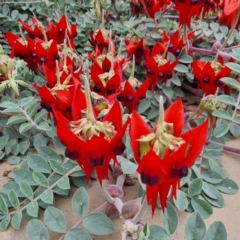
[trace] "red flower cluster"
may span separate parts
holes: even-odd
[[[191,19],[195,16],[196,16],[200,17],[202,9],[203,9],[202,16],[203,16],[208,12],[211,10],[211,11],[215,11],[216,8],[220,1],[218,0],[217,1],[209,0],[170,0],[175,4],[175,8],[179,13],[179,25],[182,26],[185,24],[190,28]]]
[[[208,133],[208,121],[189,131],[182,134],[184,123],[184,112],[181,100],[179,99],[171,105],[164,114],[164,120],[163,117],[163,112],[160,111],[160,115],[159,120],[156,124],[154,132],[151,132],[151,129],[135,110],[132,115],[130,129],[131,143],[135,159],[139,164],[137,171],[141,174],[141,181],[146,184],[147,198],[148,203],[152,202],[152,213],[154,213],[158,195],[160,195],[160,201],[163,212],[166,207],[166,200],[170,189],[172,186],[172,197],[176,198],[177,192],[180,186],[180,179],[188,174],[188,170],[194,163],[195,159],[199,156],[206,141]],[[199,138],[196,140],[196,135]]]
[[[139,16],[140,13],[142,13],[146,15],[147,17],[151,17],[154,18],[154,15],[165,7],[165,5],[169,5],[171,3],[170,0],[131,0],[130,3],[130,8],[133,15]]]
[[[229,93],[229,88],[222,83],[220,79],[224,77],[228,77],[230,75],[231,71],[228,67],[224,66],[223,60],[221,59],[220,58],[220,62],[202,62],[197,60],[192,63],[193,72],[195,77],[195,81],[198,85],[198,87],[203,89],[205,95],[215,94],[218,87],[223,90],[226,92],[224,93]]]
[[[12,49],[10,57],[18,57],[23,60],[27,62],[28,66],[32,71],[36,71],[41,69],[42,64],[46,64],[50,70],[56,68],[56,61],[63,58],[62,50],[59,44],[63,43],[64,39],[66,39],[67,44],[71,50],[74,46],[74,40],[73,40],[76,36],[76,25],[72,24],[69,28],[67,22],[65,15],[59,21],[57,25],[52,24],[54,23],[49,22],[49,26],[48,28],[40,23],[36,18],[32,17],[33,26],[30,26],[20,20],[22,25],[29,35],[27,41],[24,36],[20,37],[10,32],[6,33],[5,37]]]
[[[145,66],[147,73],[147,77],[152,80],[151,81],[152,86],[152,90],[155,90],[156,86],[159,81],[163,81],[165,82],[172,77],[172,74],[174,69],[178,63],[177,59],[173,62],[171,64],[170,60],[166,60],[168,48],[164,48],[166,47],[161,43],[156,43],[153,48],[151,54],[149,49],[146,50],[145,59]]]

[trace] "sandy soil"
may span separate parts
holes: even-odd
[[[218,208],[214,208],[214,212],[210,218],[205,220],[206,225],[208,226],[215,221],[222,221],[227,229],[228,235],[228,240],[240,240],[240,211],[239,207],[240,197],[240,191],[236,195],[228,195],[224,194],[224,207],[220,209]],[[223,156],[220,160],[224,167],[230,174],[230,178],[234,180],[240,187],[240,179],[239,175],[240,169],[240,159],[239,155],[233,153],[225,152]],[[79,218],[72,208],[71,202],[71,198],[65,199],[56,197],[56,207],[62,211],[66,217],[68,228],[71,228],[75,223],[79,221]],[[17,231],[10,227],[9,227],[7,232],[0,232],[0,240],[27,240],[28,238],[25,229],[27,221],[23,220],[21,224],[21,229]],[[87,190],[90,198],[89,211],[90,212],[99,206],[105,201],[95,181],[92,188]],[[121,228],[123,221],[120,217],[113,220],[115,228],[115,232],[106,236],[98,236],[92,235],[93,240],[121,240]],[[186,220],[189,214],[185,212],[179,214],[179,223],[177,231],[170,237],[175,240],[184,240],[185,238],[184,229]],[[137,185],[133,186],[125,186],[124,191],[125,195],[122,201],[125,201],[137,198],[138,193],[137,189]],[[152,219],[150,207],[148,209],[144,221],[150,224],[161,224],[160,211],[157,210]],[[5,163],[1,163],[0,172],[0,187],[10,179],[2,175],[7,170],[11,170],[13,167]],[[58,240],[62,235],[49,230],[50,238],[52,240]],[[240,138],[228,142],[228,145],[239,147],[240,145]],[[70,196],[72,196],[77,189],[72,187]],[[43,210],[40,210],[40,218],[43,219]],[[109,184],[109,181],[104,183]]]

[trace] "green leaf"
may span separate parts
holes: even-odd
[[[194,211],[196,211],[200,214],[202,218],[208,218],[213,212],[213,210],[210,204],[204,200],[196,198],[197,197],[193,197],[191,200],[192,208],[193,206]]]
[[[23,181],[19,183],[19,186],[21,191],[25,196],[31,200],[33,199],[33,192],[31,186],[27,183]]]
[[[209,229],[208,229],[205,237],[204,240],[227,240],[227,234],[226,229],[223,223],[219,221],[218,221],[214,222],[214,223],[210,225]]]
[[[24,123],[19,127],[19,131],[21,134],[27,131],[33,127],[34,127],[33,123]]]
[[[18,144],[18,143],[15,143],[11,148],[11,152],[14,156],[12,157],[16,157],[16,154],[17,156],[20,150],[20,148]],[[21,157],[20,160],[15,158],[14,158],[10,160],[9,161],[9,157],[8,160],[9,164],[11,162],[15,162],[19,163],[21,161]]]
[[[139,105],[138,110],[139,115],[140,114],[144,113],[148,110],[146,109],[149,109],[151,105],[151,101],[148,99],[144,99],[144,101],[143,99]]]
[[[112,222],[105,214],[101,213],[92,213],[83,219],[83,225],[86,229],[88,231],[93,234],[98,235],[105,235],[113,232],[114,230],[114,226]]]
[[[19,142],[19,148],[20,146],[19,152],[23,155],[24,155],[30,146],[30,141],[29,140],[26,140]]]
[[[218,126],[214,129],[213,134],[216,138],[219,138],[223,136],[228,132],[229,128],[229,124],[222,124]]]
[[[10,202],[15,209],[19,209],[20,205],[18,197],[16,193],[12,188],[8,194],[8,198]]]
[[[39,157],[40,155],[45,161],[54,160],[60,163],[62,162],[62,160],[60,156],[52,149],[48,147],[42,146],[44,147],[40,147],[38,150]]]
[[[175,231],[178,225],[178,217],[177,213],[175,209],[170,202],[167,202],[167,208],[165,210],[164,215],[162,212],[162,219],[164,227],[164,228],[168,234],[173,234]]]
[[[50,130],[50,128],[47,122],[42,122],[38,125],[37,129],[40,130],[46,131]]]
[[[231,134],[235,137],[238,137],[240,134],[240,126],[236,124],[231,123],[230,126],[230,130]]]
[[[135,172],[136,172],[137,166],[135,163],[133,163],[127,159],[121,156],[117,156],[117,159],[120,164],[121,162],[121,167],[124,174],[131,174]]]
[[[47,208],[44,213],[44,222],[48,228],[52,230],[53,231],[60,233],[64,233],[67,229],[67,225],[66,220],[64,216],[61,211],[54,207],[51,207],[51,206]]]
[[[27,212],[30,216],[34,217],[38,217],[39,206],[37,202],[35,201],[34,201],[28,205],[27,208]]]
[[[213,199],[218,199],[219,195],[219,192],[216,187],[211,184],[209,184],[205,182],[203,184],[203,192],[208,196]]]
[[[193,62],[193,58],[191,56],[187,55],[180,55],[178,59],[180,61],[178,62],[189,64]]]
[[[83,188],[88,189],[92,187],[92,181],[90,180],[87,185],[86,182],[86,177],[84,176],[82,177],[72,177],[71,179],[73,183],[76,187],[85,187]]]
[[[4,4],[2,8],[2,11],[5,16],[7,16],[10,10],[8,4]]]
[[[49,160],[49,163],[53,171],[61,175],[64,175],[65,173],[63,167],[59,164],[60,163],[54,160]]]
[[[68,196],[69,194],[69,190],[65,190],[60,188],[57,186],[53,188],[52,191],[57,194],[64,196]],[[52,175],[54,176],[50,176],[49,179],[49,184],[50,186],[60,179],[62,177],[58,175]]]
[[[17,124],[22,123],[28,121],[26,117],[25,116],[21,116],[17,115],[19,116],[13,116],[8,119],[7,124],[8,125]]]
[[[223,207],[224,203],[224,200],[222,195],[219,191],[219,194],[218,199],[213,199],[208,196],[203,192],[203,197],[212,205],[219,208]]]
[[[230,120],[231,118],[230,114],[224,110],[220,110],[222,109],[218,110],[215,110],[212,114],[212,116],[216,116],[216,117],[225,119]]]
[[[200,193],[202,189],[202,184],[203,186],[202,180],[201,178],[197,178],[192,181],[191,182],[188,189],[188,193],[190,196],[194,196]]]
[[[8,208],[6,203],[3,197],[1,195],[0,198],[0,209],[3,213],[7,214],[8,212]]]
[[[56,135],[53,139],[54,148],[55,146],[57,150],[58,149],[60,151],[65,152],[66,148],[61,142],[57,136]]]
[[[178,76],[174,76],[170,79],[171,81],[171,82],[178,86],[181,86],[181,82]]]
[[[162,37],[157,33],[155,33],[150,36],[154,39],[160,39]]]
[[[171,239],[167,234],[163,227],[162,227],[158,225],[150,225],[149,230],[150,230],[150,234],[148,238],[148,240],[171,240]]]
[[[27,183],[32,186],[33,185],[37,185],[37,184],[33,178],[32,173],[31,171],[24,169],[18,169],[13,172],[13,177],[16,182],[20,182],[23,181]]]
[[[70,186],[69,177],[67,176],[63,176],[62,178],[58,183],[58,187],[65,190],[72,188]]]
[[[199,214],[200,213],[194,212],[196,213],[192,213],[188,218],[185,226],[185,230],[186,240],[203,240],[206,230],[206,226],[202,218]]]
[[[9,136],[7,135],[3,135],[5,136],[0,137],[0,150],[2,150],[8,142],[9,138]]]
[[[37,136],[36,134],[33,140],[33,144],[35,148],[36,149],[40,148],[38,147],[46,146],[47,142],[45,138],[42,134],[38,134]]]
[[[27,233],[29,240],[49,240],[49,235],[47,229],[41,221],[37,219],[33,219],[29,221],[26,228],[27,228]]]
[[[40,185],[44,187],[49,187],[49,183],[47,179],[42,173],[36,171],[35,170],[32,174],[34,180]]]
[[[188,174],[185,178],[184,176],[180,181],[180,185],[181,187],[187,183],[188,183],[190,178],[191,178],[192,173],[192,169],[190,169],[188,170]]]
[[[186,196],[182,191],[178,190],[177,193],[177,197],[178,198],[174,199],[174,203],[180,212],[182,212],[186,209],[188,205],[188,201]]]
[[[33,155],[35,154],[31,155],[28,159],[28,166],[32,169],[36,171],[38,171],[44,173],[51,173],[51,169],[48,163],[41,157],[37,155]]]
[[[43,121],[43,118],[47,115],[47,111],[43,109],[44,110],[42,110],[35,115],[34,120],[35,123],[39,123],[42,119]]]
[[[240,89],[240,83],[238,83],[235,79],[227,77],[219,79],[228,86],[235,89],[239,91]],[[229,63],[226,63],[226,67],[228,64]]]
[[[21,162],[21,158],[16,156],[11,156],[7,158],[7,162],[10,164],[17,164]]]
[[[51,204],[53,204],[54,200],[54,195],[52,190],[47,190],[43,192],[41,196],[41,200],[46,203]]]
[[[18,230],[20,228],[22,217],[22,212],[16,212],[18,213],[14,214],[13,218],[12,216],[11,224],[13,227],[14,228]]]
[[[217,184],[221,182],[222,181],[222,177],[221,174],[215,171],[209,170],[208,170],[202,173],[202,175],[203,179],[208,182],[213,184]]]
[[[19,197],[24,197],[23,193],[20,190],[18,182],[17,184],[16,181],[12,180],[13,181],[10,181],[6,183],[2,186],[2,189],[3,193],[8,194],[12,188],[13,189],[14,189],[18,196]],[[8,195],[6,199],[4,196],[4,200],[6,201],[7,205],[9,204],[7,203],[8,201],[10,205],[11,205],[8,199]],[[0,194],[1,196],[1,191]]]
[[[13,19],[17,19],[18,15],[19,15],[19,11],[18,10],[14,10],[11,12],[11,16]]]
[[[229,179],[223,179],[221,183],[220,183],[216,186],[218,189],[220,191],[227,194],[234,194],[238,192],[238,186],[233,180]]]
[[[81,228],[73,228],[65,235],[64,240],[92,240],[91,236],[89,234],[85,229]]]
[[[237,105],[236,104],[236,102],[234,98],[230,96],[226,95],[222,94],[224,95],[220,95],[216,97],[216,100],[228,105],[233,106]]]
[[[189,72],[189,70],[186,66],[182,64],[178,64],[174,69],[176,71],[181,73],[185,73]]]
[[[162,88],[163,93],[168,97],[171,98],[174,96],[174,92],[173,91],[170,87],[164,86]]]
[[[80,187],[75,193],[72,200],[72,204],[73,208],[77,214],[81,217],[84,217],[87,213],[88,209],[89,199],[88,195],[86,191],[83,187]]]
[[[236,63],[232,62],[229,62],[224,65],[226,66],[232,70],[240,74],[240,65]]]
[[[4,217],[2,219],[0,223],[0,230],[5,231],[6,231],[8,226],[10,222],[10,215],[9,214]]]

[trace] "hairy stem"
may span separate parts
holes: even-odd
[[[240,91],[239,91],[236,105],[233,113],[230,121],[232,121],[236,115],[240,101]]]
[[[135,225],[136,224],[140,221],[146,210],[148,206],[146,195],[145,194],[144,200],[140,209],[136,216],[132,219],[132,221]]]
[[[16,213],[20,212],[27,208],[33,201],[35,201],[39,200],[44,193],[48,190],[50,190],[54,188],[54,187],[58,185],[58,184],[62,179],[64,177],[71,175],[78,167],[78,165],[71,170],[65,174],[57,181],[46,189],[45,189],[43,193],[42,193],[37,197],[29,203],[21,208],[15,211],[8,213],[12,215]]]
[[[234,30],[236,27],[239,19],[240,13],[240,9],[238,9],[233,23],[231,28],[228,34],[228,35],[225,40],[220,49],[220,51],[225,47],[228,41],[232,35]]]
[[[89,214],[94,213],[95,213],[99,212],[103,210],[110,205],[110,203],[106,201],[107,202],[105,202],[101,205],[89,213]],[[78,227],[82,224],[83,219],[80,219],[77,223],[62,236],[57,240],[63,240],[68,232],[72,229]]]

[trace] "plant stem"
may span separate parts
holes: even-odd
[[[54,188],[54,187],[58,185],[58,184],[62,179],[62,178],[70,175],[77,169],[78,165],[71,170],[65,174],[57,181],[50,186],[46,189],[45,189],[43,193],[42,193],[37,197],[29,203],[21,208],[15,211],[8,213],[11,215],[12,215],[16,213],[20,212],[27,208],[33,201],[36,201],[40,199],[42,195],[43,194],[48,190],[50,190]]]
[[[232,121],[236,115],[240,101],[240,91],[239,91],[236,105],[233,113],[230,121]]]
[[[148,206],[147,199],[146,195],[145,194],[144,200],[140,209],[136,216],[132,219],[132,221],[135,225],[136,224],[140,221],[146,210]]]
[[[239,148],[228,146],[227,145],[212,141],[213,140],[208,140],[207,143],[218,144],[216,145],[222,146],[224,150],[235,153],[240,154],[240,148]]]
[[[189,47],[189,51],[196,52],[208,55],[215,56],[216,54],[216,52],[214,52],[210,49],[211,50],[207,49],[199,48],[191,46]],[[231,58],[231,55],[227,53],[223,52],[220,49],[218,53],[218,54],[225,59],[227,59],[227,60]]]
[[[110,205],[110,203],[106,201],[107,202],[105,202],[101,205],[89,213],[89,214],[99,212],[103,210]],[[80,219],[77,223],[62,236],[57,240],[63,240],[66,235],[70,230],[79,226],[82,224],[83,219]]]
[[[185,89],[189,91],[189,92],[195,94],[193,95],[202,96],[203,95],[203,91],[201,90],[199,90],[195,89],[188,85],[184,83],[183,82],[181,86]]]
[[[106,189],[105,184],[104,186],[103,181],[101,186],[99,182],[100,181],[98,181],[100,188],[105,199],[111,204],[115,203],[114,202],[114,198],[110,196],[110,195]]]
[[[123,188],[124,183],[126,178],[126,175],[122,174],[123,175],[119,175],[117,178],[117,180],[116,185],[122,188]]]
[[[0,115],[3,116],[8,117],[15,116],[12,114],[6,113],[2,111],[0,111]]]
[[[7,2],[0,2],[0,5],[7,4],[19,5],[22,4],[31,4],[42,3],[46,1],[44,0],[35,0],[37,1],[32,1],[18,2],[13,1]]]
[[[144,0],[141,1],[145,12],[148,18],[150,18],[150,15],[145,4]]]
[[[227,37],[226,38],[224,42],[219,50],[221,51],[226,45],[228,41],[233,33],[233,32],[237,25],[239,19],[240,13],[240,9],[238,9],[236,15],[232,26],[229,32]]]

